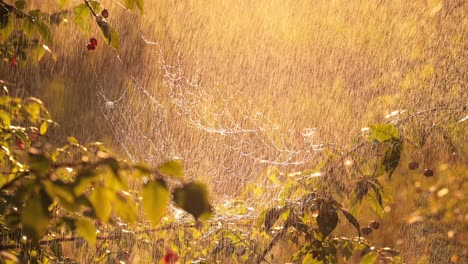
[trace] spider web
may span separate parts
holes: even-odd
[[[167,89],[167,94],[156,96],[150,85],[145,85],[138,81],[137,77],[129,74],[130,81],[123,90],[118,92],[99,81],[99,75],[94,71],[98,84],[98,94],[100,109],[113,132],[113,137],[132,162],[143,161],[149,164],[159,164],[169,159],[177,158],[183,160],[189,177],[194,178],[204,174],[203,180],[208,182],[217,192],[226,194],[238,192],[246,183],[260,184],[265,187],[269,184],[268,179],[258,178],[263,169],[273,166],[287,169],[305,164],[313,160],[317,152],[322,146],[314,142],[315,129],[307,128],[300,131],[282,128],[259,111],[250,112],[247,110],[253,108],[241,92],[225,88],[221,82],[211,84],[203,82],[201,71],[190,77],[186,72],[179,53],[174,63],[169,62],[159,44],[143,38],[157,67],[160,71],[161,81]],[[182,130],[194,131],[199,138],[194,135],[190,140],[201,141],[193,148],[186,148],[179,143],[185,140],[178,137]],[[174,110],[177,114],[178,126],[173,126]],[[123,64],[121,58],[117,57],[118,61]]]

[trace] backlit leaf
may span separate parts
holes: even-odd
[[[378,257],[378,254],[375,252],[370,252],[370,253],[364,256],[361,260],[360,264],[374,264],[376,261]]]
[[[111,212],[112,207],[112,203],[114,200],[115,195],[108,189],[104,187],[100,186],[96,186],[98,187],[95,187],[91,194],[89,198],[89,200],[93,206],[94,210],[95,213],[99,220],[103,222],[107,222],[109,219]]]
[[[91,26],[90,20],[91,12],[87,5],[83,3],[76,6],[73,10],[74,16],[73,20],[76,25],[83,31],[88,34],[90,34]]]
[[[128,195],[120,193],[118,193],[115,200],[113,205],[114,207],[114,213],[119,217],[125,222],[129,224],[133,224],[136,223],[137,219],[137,210],[135,204],[133,200],[129,194]]]
[[[82,218],[76,219],[75,223],[76,229],[79,235],[81,235],[89,244],[94,245],[96,241],[96,229],[94,224],[90,221],[86,219],[81,217]]]
[[[375,139],[376,139],[381,142],[384,142],[390,140],[396,140],[400,138],[400,134],[398,128],[391,124],[374,124],[369,126],[371,133]]]
[[[133,9],[133,8],[135,5],[135,0],[124,0],[124,4],[127,9]]]
[[[182,164],[180,160],[171,160],[161,165],[158,169],[161,173],[167,175],[167,176],[178,177],[183,177],[184,175],[184,169]]]
[[[69,0],[57,0],[58,5],[59,3],[60,8],[63,8],[68,4]]]
[[[170,199],[169,192],[164,182],[160,180],[156,180],[154,181],[150,181],[144,185],[142,190],[143,204],[143,210],[153,226],[157,225],[166,212],[166,209]]]
[[[106,20],[99,16],[99,17],[96,18],[97,23],[100,28],[105,40],[107,44],[113,48],[118,51],[120,47],[120,42],[118,33],[108,24]]]
[[[48,127],[48,123],[49,122],[45,121],[41,124],[40,129],[40,131],[39,129],[41,135],[45,135],[47,131]]]

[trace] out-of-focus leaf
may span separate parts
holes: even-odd
[[[375,252],[371,252],[369,253],[362,258],[360,264],[374,264],[376,261],[378,257],[378,254]]]
[[[68,4],[69,0],[57,0],[58,5],[59,3],[60,8],[63,8]]]
[[[183,177],[184,175],[184,169],[181,161],[179,160],[172,160],[163,164],[158,168],[159,172],[168,176],[175,177]]]
[[[142,190],[143,204],[143,209],[145,213],[150,220],[152,225],[155,226],[157,225],[166,212],[166,209],[170,199],[169,192],[167,188],[165,183],[161,180],[153,180],[155,181],[150,181],[144,185]]]
[[[30,170],[40,176],[44,176],[48,173],[51,163],[49,159],[42,153],[38,150],[33,148],[31,149],[30,149],[28,157],[29,157],[29,162]]]
[[[91,12],[87,5],[83,3],[76,6],[73,10],[74,16],[73,20],[76,25],[84,32],[88,34],[90,34],[91,29],[91,25],[90,20]]]
[[[135,0],[124,0],[124,4],[127,9],[133,9],[135,5]]]
[[[91,194],[89,198],[89,200],[93,206],[94,210],[95,213],[99,220],[106,223],[109,219],[111,212],[112,206],[115,196],[110,190],[106,188],[101,186],[96,186],[98,187],[95,187]]]
[[[400,138],[400,134],[398,128],[391,124],[374,124],[369,126],[371,133],[375,139],[376,139],[381,142],[384,142],[390,140],[397,140]]]
[[[11,121],[10,117],[8,113],[2,110],[0,110],[0,117],[1,121],[0,125],[2,128],[9,129],[10,125],[11,125]]]
[[[26,8],[26,4],[27,4],[25,0],[19,0],[15,2],[15,7],[20,10],[24,10]]]
[[[78,206],[75,202],[75,197],[72,184],[68,184],[61,181],[54,181],[56,182],[49,181],[45,181],[44,183],[46,191],[52,199],[57,200],[62,207],[67,210],[71,211],[75,211],[78,207]]]
[[[80,218],[75,220],[75,226],[77,231],[89,244],[94,245],[96,241],[96,229],[94,224],[90,221],[82,217]]]
[[[45,135],[47,131],[48,127],[48,123],[49,122],[45,121],[41,124],[40,129],[40,131],[39,129],[41,135]]]
[[[67,136],[67,140],[70,144],[74,144],[78,145],[79,143],[77,139],[75,137],[69,136],[68,138]]]
[[[307,254],[306,254],[302,262],[302,264],[322,264],[325,262],[315,259],[314,260],[313,254],[309,253]]]
[[[78,172],[78,174],[74,183],[74,191],[76,196],[80,195],[86,191],[89,188],[90,184],[98,180],[99,173],[97,170],[88,168],[82,170]]]
[[[40,193],[31,199],[29,199],[26,205],[22,210],[21,221],[25,233],[27,237],[32,239],[37,242],[45,235],[48,228],[49,223],[51,219],[51,215],[48,209],[49,205],[53,202],[50,198],[45,192],[41,191]]]
[[[201,183],[197,182],[190,182],[192,183],[185,184],[181,187],[174,190],[174,200],[177,206],[181,208],[191,214],[196,219],[200,219],[204,220],[210,217],[212,213],[212,207],[209,201],[208,192],[205,185]]]
[[[129,194],[126,194],[118,193],[114,202],[113,206],[114,210],[114,213],[119,217],[125,222],[129,224],[135,224],[137,220],[137,210],[135,204],[133,200]]]
[[[36,102],[33,101],[25,105],[25,109],[29,116],[29,120],[33,123],[37,123],[36,122],[40,117],[41,105]]]
[[[144,0],[136,0],[136,4],[138,8],[141,12],[143,12],[144,6]]]

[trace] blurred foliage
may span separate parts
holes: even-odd
[[[183,168],[180,161],[168,161],[155,170],[142,164],[133,164],[119,160],[100,142],[96,142],[83,145],[74,137],[68,137],[66,143],[57,147],[50,144],[47,133],[50,127],[57,126],[40,100],[32,97],[24,99],[1,96],[0,101],[0,117],[1,121],[0,142],[0,174],[0,226],[2,237],[0,250],[10,250],[10,253],[1,257],[1,261],[13,260],[23,263],[42,263],[46,261],[63,261],[61,255],[49,248],[49,244],[63,241],[53,239],[59,234],[68,238],[75,232],[86,240],[91,246],[95,245],[100,226],[107,225],[127,225],[134,226],[138,223],[144,223],[138,211],[141,206],[152,226],[157,226],[166,212],[173,192],[175,203],[197,218],[203,214],[209,216],[211,209],[207,192],[203,184],[193,182],[183,183]],[[129,188],[129,182],[143,184],[141,192]],[[166,184],[168,180],[177,184],[177,188],[173,190]],[[203,201],[199,207],[197,201]]]
[[[26,63],[27,60],[36,63],[41,60],[46,53],[50,53],[54,59],[56,59],[51,49],[54,41],[54,36],[50,27],[57,27],[59,24],[73,21],[79,29],[90,37],[94,23],[97,26],[102,34],[106,43],[111,47],[118,51],[120,47],[119,35],[111,25],[107,22],[108,10],[103,7],[101,1],[97,1],[83,0],[79,5],[74,1],[74,7],[70,7],[70,1],[66,0],[57,0],[57,4],[60,8],[57,12],[49,13],[44,11],[32,1],[21,0],[13,1],[6,1],[2,0],[0,3],[0,58],[13,66]],[[136,5],[143,12],[143,0],[127,0],[124,5],[129,9],[133,9]]]

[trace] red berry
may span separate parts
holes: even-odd
[[[87,47],[88,50],[93,50],[97,47],[91,43],[88,43],[86,47]]]
[[[91,44],[96,47],[97,47],[98,43],[97,44],[97,39],[93,37],[94,38],[90,38],[89,40],[90,44]]]
[[[17,57],[15,56],[13,56],[10,61],[10,65],[16,67],[17,65]]]
[[[25,145],[23,141],[22,140],[18,140],[17,143],[18,148],[23,149],[25,149]]]
[[[103,9],[101,12],[102,17],[107,18],[108,18],[109,14],[109,11],[107,9]]]
[[[177,253],[170,249],[166,249],[166,252],[163,258],[164,262],[164,264],[172,264],[176,263],[179,259],[179,255],[178,257]]]

